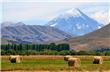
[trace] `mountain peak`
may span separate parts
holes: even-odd
[[[11,22],[5,22],[1,23],[2,28],[3,27],[14,26],[19,26],[26,25],[22,22],[19,22],[15,23]]]
[[[1,24],[2,27],[9,26],[15,23],[7,21],[2,23]]]
[[[71,9],[65,12],[67,13],[64,14],[68,15],[73,16],[80,16],[81,15],[79,11],[81,11],[77,8],[72,8],[74,9]]]
[[[47,25],[55,27],[68,33],[79,36],[79,35],[83,35],[93,31],[99,28],[100,24],[101,23],[99,23],[95,20],[88,16],[79,9],[77,8],[69,10],[65,12],[63,12],[65,13],[61,15],[48,22],[48,24]]]
[[[62,14],[58,16],[58,18],[62,18],[67,19],[70,17],[79,17],[83,15],[84,13],[79,9],[77,8],[73,8],[68,10]],[[55,19],[56,19],[56,18],[55,17]]]
[[[14,25],[19,26],[26,25],[22,22],[18,22]]]

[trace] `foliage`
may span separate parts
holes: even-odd
[[[12,54],[13,55],[17,54],[24,55],[33,55],[40,54],[43,55],[41,54],[45,55],[52,54],[56,54],[54,55],[59,54],[57,52],[65,50],[69,50],[69,44],[64,43],[62,44],[58,44],[56,45],[55,43],[52,43],[48,44],[13,44],[1,45],[1,54],[4,55],[8,55]]]
[[[70,50],[69,44],[64,43],[62,44],[58,44],[56,45],[55,43],[52,43],[48,44],[13,44],[1,45],[1,55],[17,55],[15,54],[24,55],[97,55],[101,56],[99,55],[103,56],[101,55],[110,56],[110,50],[107,48],[101,48],[101,50],[89,51],[80,51]]]

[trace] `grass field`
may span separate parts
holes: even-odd
[[[63,60],[63,56],[23,56],[23,61],[20,63],[15,63],[17,64],[13,63],[10,63],[9,59],[8,61],[8,56],[2,56],[1,59],[2,59],[1,64],[1,70],[4,71],[14,71],[18,70],[33,71],[31,72],[35,71],[39,72],[40,71],[56,71],[54,72],[61,71],[67,71],[65,72],[69,71],[73,71],[73,68],[68,67],[68,63]],[[100,65],[98,64],[92,64],[92,56],[74,56],[80,58],[81,60],[81,66],[78,68],[74,69],[74,71],[79,71],[83,72],[88,71],[97,71],[101,72],[106,71],[110,71],[110,59],[109,61],[110,57],[109,56],[107,57],[103,57],[104,59],[104,63]]]

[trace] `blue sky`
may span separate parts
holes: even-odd
[[[110,12],[109,9],[110,11],[109,1],[107,0],[73,0],[75,1],[71,0],[24,0],[26,1],[22,0],[3,0],[5,1],[1,2],[0,3],[2,3],[2,8],[0,8],[0,10],[3,10],[0,13],[0,17],[2,17],[2,21],[1,22],[7,21],[18,22],[23,22],[27,24],[42,25],[46,23],[50,20],[59,15],[67,11],[75,8],[79,8],[81,11],[85,13],[92,18],[96,19],[97,21],[101,23],[106,24],[110,21],[109,20],[110,15],[109,17]]]

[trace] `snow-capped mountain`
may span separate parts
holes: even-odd
[[[61,15],[60,15],[47,23],[46,25],[48,25],[54,27],[55,27],[66,32],[77,36],[86,34],[93,31],[98,29],[101,28],[102,25],[95,20],[83,13],[81,10],[77,9],[72,9],[68,11]]]

